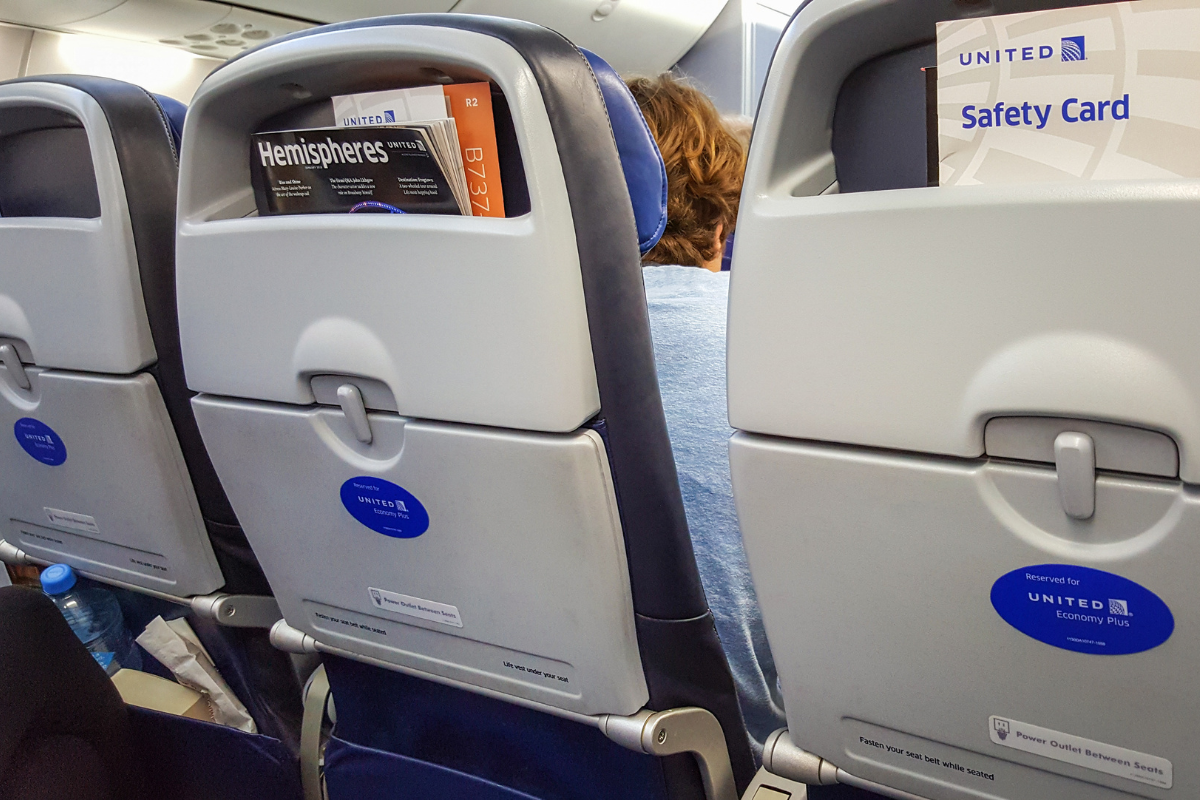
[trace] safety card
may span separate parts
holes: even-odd
[[[1200,0],[1136,0],[1125,2],[944,22],[937,25],[937,117],[940,185],[1127,179],[1200,178]]]

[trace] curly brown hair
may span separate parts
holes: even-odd
[[[699,90],[668,73],[654,78],[632,78],[627,83],[643,113],[664,159],[668,180],[668,220],[662,239],[642,260],[647,263],[701,266],[719,255],[720,245],[715,241],[718,225],[726,237],[734,232],[746,160],[746,148],[724,123],[711,100]]]

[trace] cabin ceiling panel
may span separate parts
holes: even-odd
[[[110,10],[122,4],[123,0],[0,0],[0,21],[36,27],[53,27],[89,18]]]

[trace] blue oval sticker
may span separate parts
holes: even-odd
[[[362,524],[379,533],[396,538],[414,538],[424,533],[429,528],[429,517],[425,508],[417,498],[400,486],[382,479],[368,476],[360,476],[347,480],[341,487],[341,501],[349,513]]]
[[[14,434],[18,443],[32,457],[42,463],[52,466],[58,466],[65,462],[67,455],[65,446],[61,438],[48,426],[35,418],[22,418],[17,420],[14,426]]]
[[[1015,570],[996,580],[991,591],[991,601],[998,614],[1009,624],[1023,633],[1046,644],[1081,653],[1101,655],[1122,655],[1142,652],[1164,644],[1173,633],[1175,623],[1170,609],[1155,593],[1124,577],[1088,567],[1059,564],[1044,564]]]

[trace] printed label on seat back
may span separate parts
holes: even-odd
[[[1174,629],[1174,618],[1168,606],[1153,592],[1124,577],[1092,568],[1063,564],[1044,564],[1011,571],[996,581],[991,589],[991,602],[997,613],[1010,625],[1028,636],[1055,647],[1095,655],[1122,655],[1142,652],[1159,646],[1169,639]]]
[[[993,743],[1158,787],[1169,789],[1173,783],[1173,764],[1166,759],[1003,717],[993,716],[989,718],[989,735]]]
[[[303,605],[309,622],[321,642],[357,651],[395,664],[510,693],[514,684],[523,684],[564,697],[579,697],[575,668],[566,662],[466,638],[459,633],[460,627],[430,621],[407,614],[395,619],[363,614],[350,610],[306,600]]]
[[[175,576],[168,559],[163,555],[127,547],[88,536],[20,521],[14,519],[20,547],[35,557],[51,561],[61,561],[93,573],[107,575],[116,579],[145,584],[147,578],[152,579],[164,591],[170,591],[175,584]]]
[[[340,492],[341,501],[348,512],[358,521],[372,530],[396,538],[414,538],[426,532],[429,527],[429,515],[423,504],[413,495],[402,487],[383,479],[370,476],[359,476],[343,482]]]
[[[44,464],[51,466],[58,466],[66,462],[67,452],[61,437],[46,424],[34,418],[25,417],[17,420],[14,426],[14,434],[18,443],[30,456]]]

